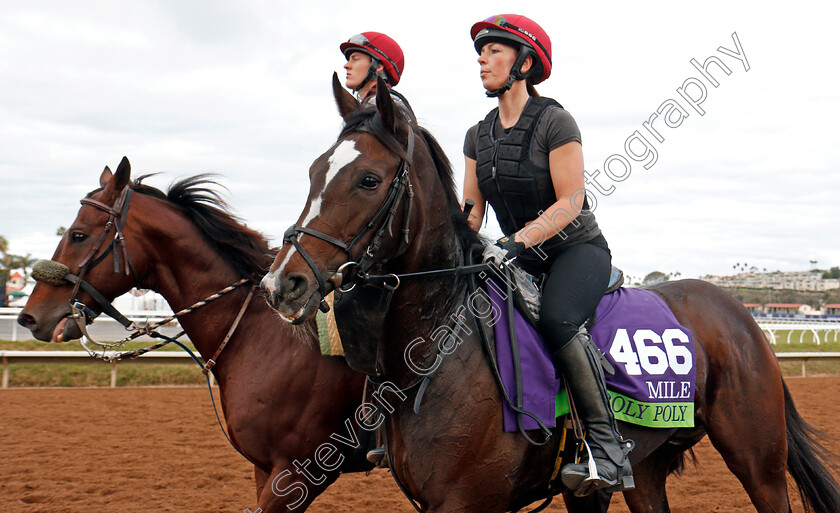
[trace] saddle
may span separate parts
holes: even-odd
[[[538,327],[542,293],[541,288],[545,278],[544,274],[537,278],[515,265],[509,266],[514,287],[514,304],[533,327]],[[619,289],[624,283],[623,271],[612,265],[609,282],[604,294],[609,294]],[[594,323],[594,314],[586,323],[587,327]]]

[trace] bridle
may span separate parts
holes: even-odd
[[[169,337],[157,332],[158,328],[223,296],[252,280],[244,278],[212,295],[169,317],[142,327],[138,326],[118,310],[107,297],[84,279],[85,275],[113,252],[114,274],[121,273],[119,255],[121,247],[126,276],[137,273],[129,257],[123,232],[133,191],[131,184],[126,184],[112,206],[88,197],[81,199],[79,203],[104,211],[109,217],[94,245],[78,265],[76,274],[71,273],[66,265],[50,260],[41,260],[34,265],[32,275],[35,280],[58,286],[70,281],[74,286],[69,302],[72,316],[83,335],[82,345],[92,357],[112,362],[127,358],[134,358],[172,342],[185,349],[202,368],[205,375],[214,367],[219,356],[232,336],[253,296],[253,287],[228,333],[212,358],[203,365],[188,348],[176,340],[183,335],[183,331],[174,337]],[[125,327],[131,334],[122,340],[112,343],[96,342],[87,332],[86,325],[99,315],[77,298],[80,288],[88,293],[100,307],[102,311]],[[146,348],[107,355],[104,350],[122,346],[127,342],[144,335],[165,340]],[[114,236],[107,248],[98,256],[94,257],[106,243],[108,234],[114,227]],[[85,338],[103,349],[97,353],[86,345]],[[135,278],[135,287],[143,288]]]
[[[383,202],[358,234],[347,244],[327,234],[304,226],[293,225],[284,232],[283,242],[292,244],[308,264],[317,280],[322,300],[319,307],[324,311],[329,308],[324,299],[327,294],[327,282],[336,282],[339,292],[348,292],[354,288],[356,284],[363,281],[368,272],[375,263],[383,263],[388,260],[376,260],[384,238],[386,230],[391,231],[391,225],[402,201],[404,208],[404,217],[399,246],[392,257],[400,254],[410,241],[409,228],[413,202],[413,191],[409,176],[410,160],[414,150],[414,131],[409,127],[405,153],[407,157],[400,157],[399,167]],[[311,256],[299,242],[300,233],[310,235],[340,248],[346,253],[348,259],[329,279],[324,276]],[[376,228],[379,223],[379,227],[373,236],[370,243],[356,261],[353,255],[354,249],[368,233]],[[394,287],[399,286],[399,278],[395,275],[390,275],[396,280]],[[356,131],[365,132],[370,130],[362,128]],[[350,280],[344,279],[346,273]]]

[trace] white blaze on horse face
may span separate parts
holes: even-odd
[[[351,140],[344,140],[337,146],[328,160],[329,166],[327,171],[323,188],[319,191],[318,195],[309,206],[309,211],[300,226],[305,226],[320,214],[320,210],[322,198],[327,189],[340,170],[352,162],[361,154],[355,147],[355,142]]]
[[[355,142],[350,140],[344,140],[334,150],[328,160],[329,166],[327,171],[323,188],[319,192],[315,199],[308,206],[309,211],[300,225],[305,227],[320,214],[320,209],[323,195],[330,183],[342,168],[351,163],[361,154],[355,147]],[[270,293],[274,294],[275,282],[275,276],[284,276],[284,268],[297,248],[291,246],[280,266],[272,273],[267,274],[264,278],[263,282]],[[303,236],[305,234],[299,234],[299,241]]]
[[[263,277],[262,282],[262,286],[272,295],[274,295],[275,291],[276,273],[274,272],[269,272]]]

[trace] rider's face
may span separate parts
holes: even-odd
[[[359,88],[367,75],[371,64],[371,57],[361,52],[352,52],[343,68],[347,71],[345,85],[350,89],[355,90]]]
[[[497,42],[489,42],[482,47],[478,59],[480,66],[480,76],[484,87],[488,90],[494,90],[503,87],[510,75],[510,71],[517,57],[517,50],[510,46]]]

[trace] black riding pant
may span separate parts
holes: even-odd
[[[552,354],[557,353],[575,336],[579,329],[595,311],[608,285],[611,269],[611,255],[604,236],[600,235],[591,241],[574,245],[563,249],[545,260],[526,255],[517,259],[517,263],[525,270],[536,276],[545,273],[547,276],[543,288],[539,330],[544,336]]]

